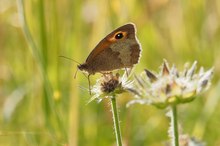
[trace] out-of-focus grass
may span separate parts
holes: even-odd
[[[155,69],[161,64],[163,58],[180,66],[187,61],[198,60],[199,64],[208,68],[214,65],[215,71],[212,88],[195,101],[189,104],[180,107],[180,118],[185,132],[202,139],[210,146],[218,146],[220,142],[218,126],[220,122],[219,103],[220,41],[220,18],[220,3],[216,0],[209,1],[189,0],[176,1],[162,0],[135,1],[131,0],[91,1],[45,1],[41,0],[29,1],[23,1],[24,13],[19,11],[20,15],[26,19],[27,25],[23,27],[18,21],[18,9],[15,1],[1,0],[0,5],[0,108],[1,115],[0,120],[0,145],[4,146],[15,145],[61,145],[68,144],[72,146],[78,145],[83,146],[93,146],[114,145],[113,125],[109,103],[105,101],[99,104],[94,103],[86,104],[90,95],[80,87],[88,88],[87,80],[80,71],[74,81],[73,76],[76,69],[76,64],[57,56],[62,55],[72,58],[80,62],[84,61],[91,50],[105,35],[115,28],[128,22],[134,22],[137,26],[137,34],[143,49],[141,61],[135,68],[135,73],[140,73],[144,68]],[[129,98],[130,94],[123,94],[119,99],[120,115],[123,141],[129,146],[140,145],[160,146],[167,138],[168,118],[164,116],[164,112],[151,107],[136,105],[125,109],[125,105]],[[93,83],[98,75],[91,78]],[[21,0],[18,0],[19,4],[23,4]]]

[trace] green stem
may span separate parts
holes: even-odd
[[[119,119],[117,108],[116,100],[115,96],[112,96],[111,101],[112,111],[114,124],[115,134],[116,136],[117,146],[122,146],[121,134],[120,130]]]
[[[172,141],[174,145],[175,146],[179,146],[179,139],[178,128],[178,124],[177,117],[178,119],[177,114],[177,106],[175,105],[173,105],[171,111],[172,111],[171,120],[172,124],[170,125],[173,127],[170,127],[174,129],[172,129],[173,131]]]

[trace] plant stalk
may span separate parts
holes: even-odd
[[[171,111],[172,112],[171,119],[171,123],[172,121],[171,126],[173,132],[172,141],[172,142],[174,145],[175,146],[179,146],[179,141],[178,126],[178,122],[177,117],[178,119],[177,115],[178,117],[177,112],[177,107],[178,106],[174,105],[170,108],[172,108]]]
[[[111,101],[112,110],[114,125],[115,132],[117,144],[117,146],[122,146],[121,131],[120,132],[119,118],[117,109],[117,105],[115,96],[112,96]]]

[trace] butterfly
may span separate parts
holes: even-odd
[[[128,23],[114,30],[100,41],[96,46],[91,52],[84,63],[77,66],[79,70],[88,73],[89,89],[90,87],[90,82],[89,77],[90,75],[94,75],[96,73],[105,73],[110,72],[117,69],[125,68],[131,68],[136,64],[138,63],[141,55],[141,46],[136,36],[136,28],[135,24],[131,23]]]

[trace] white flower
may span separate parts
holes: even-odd
[[[118,72],[114,75],[111,71],[110,73],[103,74],[101,78],[97,80],[96,84],[92,87],[91,91],[93,95],[89,101],[90,102],[96,99],[98,99],[99,103],[103,98],[111,97],[117,94],[123,93],[124,92],[128,90],[132,87],[132,81],[128,81],[128,77],[125,72],[124,74],[121,78]]]
[[[171,104],[176,104],[188,102],[192,101],[196,96],[197,95],[204,91],[209,87],[211,83],[210,81],[213,74],[213,68],[212,68],[205,72],[203,68],[204,67],[201,67],[199,73],[195,73],[196,71],[197,61],[194,62],[192,66],[189,69],[187,64],[182,72],[180,72],[177,69],[174,64],[170,70],[166,60],[164,60],[160,73],[156,74],[148,70],[147,70],[139,76],[135,76],[136,82],[134,89],[135,94],[137,95],[135,99],[128,103],[128,105],[135,103],[148,104],[152,104],[158,106],[156,107],[164,108]]]

